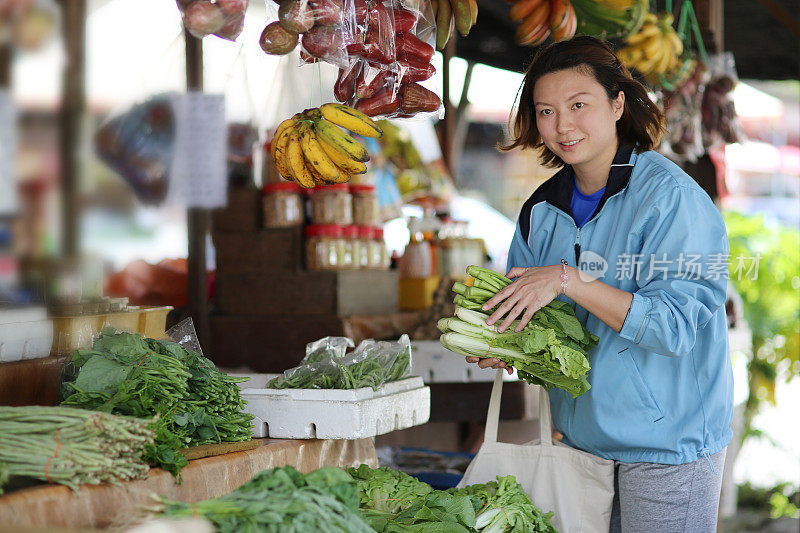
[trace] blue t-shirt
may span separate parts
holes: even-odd
[[[573,188],[573,193],[571,203],[571,209],[578,227],[581,228],[590,218],[595,211],[605,191],[605,187],[590,195],[586,195],[581,192],[574,181]]]

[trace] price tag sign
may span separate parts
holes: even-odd
[[[16,138],[16,111],[10,94],[5,90],[0,90],[0,216],[14,214],[17,210],[17,197],[16,188],[15,163],[17,143]]]
[[[173,99],[173,110],[175,117],[174,155],[170,175],[170,184],[167,199],[168,204],[188,207],[213,208],[225,206],[227,202],[227,133],[224,96],[193,92],[185,94],[175,95]]]

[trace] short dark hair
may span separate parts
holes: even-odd
[[[617,133],[620,141],[626,141],[636,146],[640,152],[657,148],[664,129],[664,116],[660,109],[650,100],[645,86],[634,78],[606,42],[590,36],[579,36],[571,39],[554,43],[540,49],[528,67],[518,97],[516,113],[513,117],[513,128],[509,117],[509,128],[512,138],[511,143],[497,147],[505,151],[520,147],[540,150],[540,160],[547,167],[561,167],[565,163],[544,145],[536,125],[533,92],[536,81],[547,74],[564,70],[577,69],[592,75],[603,86],[609,99],[614,100],[621,90],[625,95],[623,114],[617,122]]]

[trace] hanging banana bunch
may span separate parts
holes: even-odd
[[[639,31],[629,36],[626,40],[626,45],[618,51],[618,58],[629,68],[634,68],[642,74],[650,85],[659,85],[659,76],[665,76],[677,69],[682,65],[683,42],[672,26],[674,19],[672,13],[662,13],[657,16],[653,14],[647,14],[644,23]]]
[[[570,0],[515,0],[509,11],[510,20],[522,22],[516,29],[515,40],[519,45],[539,46],[549,37],[554,41],[559,41],[571,38],[577,29],[577,20],[575,11]]]
[[[645,15],[649,12],[649,0],[571,0],[578,19],[577,33],[594,36],[600,38],[624,38],[638,31],[643,23]]]
[[[450,38],[454,29],[458,30],[462,37],[466,37],[477,21],[478,9],[477,0],[431,0],[431,2],[436,22],[436,46],[438,50],[443,50]]]
[[[353,174],[365,173],[367,168],[365,163],[370,159],[367,149],[348,134],[342,131],[339,126],[362,136],[376,138],[382,135],[381,129],[366,115],[345,105],[334,103],[327,103],[318,108],[307,109],[280,123],[273,138],[270,149],[277,168],[281,175],[287,179],[295,181],[300,187],[309,188],[321,185],[348,182]]]

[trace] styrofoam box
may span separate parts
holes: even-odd
[[[27,308],[25,309],[12,309],[0,311],[0,362],[11,362],[26,359],[34,359],[49,356],[53,340],[53,322],[47,319],[46,310],[42,308]]]
[[[264,388],[271,375],[250,375],[251,381],[242,384],[242,396],[247,402],[245,411],[255,415],[253,437],[307,439],[357,439],[375,436],[426,423],[430,416],[430,389],[424,385],[422,378],[412,377],[385,384],[376,391],[369,387],[349,390],[327,389],[270,389]],[[249,388],[254,385],[261,388]]]
[[[467,363],[464,357],[445,349],[438,340],[426,340],[422,341],[412,341],[412,374],[422,376],[425,383],[453,383],[490,382],[494,380],[495,373],[494,369],[483,369],[474,364]],[[504,373],[504,381],[518,381],[516,370],[511,374]]]

